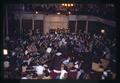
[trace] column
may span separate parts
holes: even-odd
[[[22,17],[20,13],[20,19],[19,17],[20,25],[20,38],[22,33],[23,33],[22,26]]]
[[[46,22],[46,18],[44,18],[48,15],[43,15],[43,30],[44,32],[42,33],[46,34],[48,31],[46,29],[46,25],[47,27]]]
[[[7,6],[6,9],[6,36],[10,35],[8,33],[8,15]]]
[[[34,30],[34,24],[35,14],[33,14],[32,23],[32,30]]]
[[[88,19],[86,22],[86,28],[85,32],[88,33]]]
[[[77,14],[76,16],[76,21],[75,28],[75,32],[77,32]]]

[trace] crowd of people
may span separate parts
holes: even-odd
[[[4,78],[9,79],[104,79],[115,79],[116,75],[116,71],[115,46],[115,39],[109,39],[109,37],[104,37],[103,34],[98,35],[94,34],[86,33],[83,32],[79,33],[68,33],[70,32],[62,33],[56,33],[58,32],[53,33],[41,34],[39,31],[35,30],[36,31],[29,30],[29,32],[25,34],[24,33],[21,37],[15,38],[7,37],[4,41],[4,47],[8,49],[8,55],[3,56],[3,58],[4,64],[3,62],[4,70]],[[99,65],[98,69],[97,70],[97,66]]]

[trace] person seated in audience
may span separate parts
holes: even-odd
[[[76,79],[77,74],[77,70],[73,65],[73,67],[69,69],[68,74],[68,79]]]
[[[69,57],[63,61],[63,64],[67,65],[69,63],[70,59],[70,57]]]
[[[37,74],[39,79],[42,79],[43,77],[43,73],[45,72],[42,72],[46,69],[45,68],[42,64],[39,64],[35,67],[36,73]]]
[[[44,72],[44,75],[42,79],[51,79],[50,72],[49,73],[46,69]]]
[[[22,67],[22,71],[21,74],[26,74],[28,65],[26,64],[28,63],[23,63]]]
[[[61,64],[61,70],[52,70],[55,72],[59,74],[59,75],[56,76],[56,79],[66,79],[67,74],[66,76],[67,72],[68,74],[67,70],[67,67],[63,64]]]

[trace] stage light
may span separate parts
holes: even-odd
[[[65,4],[63,5],[67,7],[67,4]]]
[[[101,33],[105,33],[105,30],[103,29],[101,29]]]
[[[3,49],[3,55],[8,55],[8,50],[7,49]]]
[[[34,12],[37,14],[38,14],[38,11]]]
[[[73,4],[70,5],[73,6]]]
[[[69,4],[66,3],[64,4],[61,5],[65,7],[70,7],[75,6],[73,4]]]
[[[70,7],[70,4],[68,4],[68,7]]]
[[[64,4],[61,5],[64,6]]]

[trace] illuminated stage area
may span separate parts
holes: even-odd
[[[3,42],[4,40],[3,57],[3,69],[4,71],[3,78],[8,79],[38,79],[42,80],[47,79],[80,79],[78,80],[87,79],[98,79],[102,80],[111,79],[113,80],[116,79],[116,43],[115,32],[116,28],[114,4],[83,4],[63,3],[61,4],[8,4],[4,7],[5,13],[3,24],[4,25],[3,30],[4,37]]]

